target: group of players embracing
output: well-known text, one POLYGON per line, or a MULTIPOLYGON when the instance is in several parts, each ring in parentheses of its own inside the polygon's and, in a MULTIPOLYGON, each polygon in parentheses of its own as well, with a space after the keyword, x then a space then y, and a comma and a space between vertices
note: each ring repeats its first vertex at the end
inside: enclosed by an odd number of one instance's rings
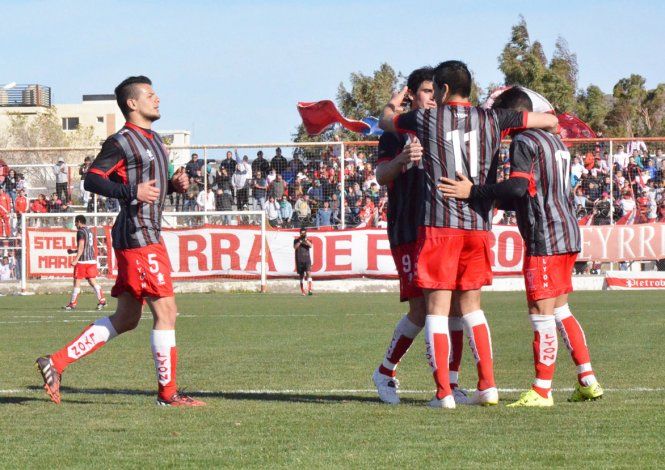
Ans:
POLYGON ((426 355, 434 377, 437 393, 428 405, 437 408, 456 408, 456 404, 497 405, 500 399, 494 377, 491 332, 481 305, 481 287, 493 283, 490 259, 491 223, 495 201, 514 211, 526 250, 523 268, 529 317, 534 332, 533 351, 536 376, 531 388, 510 406, 548 407, 553 405, 551 389, 558 347, 557 328, 576 365, 578 381, 569 402, 599 399, 603 393, 592 369, 584 332, 568 306, 568 295, 572 290, 573 265, 580 249, 580 234, 574 210, 570 178, 570 153, 557 135, 558 121, 553 113, 535 113, 529 94, 519 86, 505 90, 490 107, 476 107, 469 102, 473 77, 464 62, 449 60, 436 66, 417 69, 408 77, 407 86, 395 93, 384 109, 380 124, 385 133, 380 137, 377 181, 389 187, 388 236, 399 275, 401 301, 409 301, 409 311, 398 323, 383 360, 372 376, 382 402, 399 404, 397 366, 422 328, 425 333, 426 355), (464 338, 466 335, 477 366, 478 380, 475 392, 469 395, 457 385, 464 338), (510 178, 502 183, 495 182, 501 138, 510 135, 510 178), (405 101, 410 101, 410 111, 404 112, 405 101))

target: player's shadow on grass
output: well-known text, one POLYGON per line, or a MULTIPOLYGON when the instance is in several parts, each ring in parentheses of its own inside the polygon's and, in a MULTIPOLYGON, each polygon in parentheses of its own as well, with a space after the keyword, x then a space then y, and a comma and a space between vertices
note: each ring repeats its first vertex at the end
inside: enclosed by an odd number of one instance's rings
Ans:
MULTIPOLYGON (((207 392, 203 393, 191 392, 185 392, 191 395, 202 399, 209 398, 221 398, 230 400, 245 401, 251 401, 309 403, 315 403, 326 404, 352 402, 373 403, 380 404, 378 397, 354 395, 332 394, 315 394, 283 393, 267 392, 263 393, 229 392, 222 391, 218 392, 207 392)), ((115 395, 146 396, 155 397, 155 390, 120 389, 102 388, 79 388, 62 386, 61 389, 63 396, 70 394, 115 395)), ((402 402, 406 404, 414 404, 418 405, 422 404, 422 400, 407 398, 402 398, 402 402)), ((38 390, 38 387, 29 387, 32 389, 38 390)))

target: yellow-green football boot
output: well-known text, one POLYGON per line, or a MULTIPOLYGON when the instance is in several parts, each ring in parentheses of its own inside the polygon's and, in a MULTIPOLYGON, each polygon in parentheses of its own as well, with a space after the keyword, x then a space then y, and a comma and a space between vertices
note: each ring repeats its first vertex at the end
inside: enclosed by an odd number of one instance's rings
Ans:
POLYGON ((596 400, 602 398, 604 392, 598 381, 593 384, 588 386, 583 386, 578 383, 575 388, 571 396, 568 400, 570 402, 579 402, 596 400))
POLYGON ((551 395, 547 398, 544 398, 533 389, 529 389, 528 391, 522 393, 517 401, 506 406, 509 407, 552 407, 554 404, 551 395))

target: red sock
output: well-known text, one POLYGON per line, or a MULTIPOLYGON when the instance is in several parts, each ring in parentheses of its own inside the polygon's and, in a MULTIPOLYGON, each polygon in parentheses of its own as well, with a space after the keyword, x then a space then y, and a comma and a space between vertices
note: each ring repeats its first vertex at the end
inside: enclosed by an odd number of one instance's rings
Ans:
POLYGON ((413 341, 422 329, 409 320, 406 314, 397 324, 392 337, 391 343, 386 352, 383 362, 379 367, 379 372, 390 377, 395 377, 397 366, 410 347, 413 341))
POLYGON ((72 363, 100 348, 117 335, 116 331, 108 317, 103 317, 87 327, 74 340, 58 351, 50 356, 53 365, 60 374, 72 363))
POLYGON ((433 373, 434 380, 437 388, 436 398, 440 399, 452 394, 449 381, 449 374, 448 365, 450 345, 449 342, 448 318, 443 316, 431 315, 427 315, 425 325, 426 347, 426 355, 433 373))
POLYGON ((151 343, 158 383, 158 394, 161 399, 169 400, 177 391, 176 375, 177 363, 177 353, 175 337, 175 330, 152 330, 151 335, 151 343))
POLYGON ((584 332, 579 323, 570 310, 568 304, 555 308, 555 317, 557 326, 562 336, 563 340, 570 352, 573 360, 577 367, 578 380, 581 385, 586 386, 593 384, 596 380, 590 361, 590 356, 584 332))
POLYGON ((478 379, 477 389, 480 390, 496 387, 493 372, 493 357, 492 352, 491 337, 488 325, 483 310, 478 310, 463 315, 465 333, 469 339, 469 343, 475 359, 478 375, 478 379))
POLYGON ((463 349, 464 338, 463 329, 463 322, 461 317, 449 317, 449 329, 451 341, 451 349, 449 363, 449 377, 451 388, 455 388, 458 387, 459 373, 463 349))
POLYGON ((555 369, 555 365, 558 347, 558 340, 554 315, 529 315, 534 333, 533 350, 535 371, 536 377, 533 383, 532 388, 544 398, 548 398, 551 394, 552 382, 555 369))

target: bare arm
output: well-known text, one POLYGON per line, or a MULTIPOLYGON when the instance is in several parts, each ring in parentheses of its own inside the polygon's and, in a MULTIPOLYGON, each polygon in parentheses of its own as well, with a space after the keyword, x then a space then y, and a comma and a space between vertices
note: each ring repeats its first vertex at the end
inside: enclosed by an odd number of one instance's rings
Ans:
POLYGON ((537 128, 542 129, 554 134, 557 133, 558 125, 558 118, 554 115, 549 113, 545 113, 529 112, 528 114, 526 126, 528 128, 537 128))
POLYGON ((379 123, 380 128, 387 132, 395 132, 396 130, 393 120, 395 115, 402 111, 401 105, 407 92, 407 88, 406 86, 400 91, 393 94, 389 103, 385 106, 381 117, 379 123))

